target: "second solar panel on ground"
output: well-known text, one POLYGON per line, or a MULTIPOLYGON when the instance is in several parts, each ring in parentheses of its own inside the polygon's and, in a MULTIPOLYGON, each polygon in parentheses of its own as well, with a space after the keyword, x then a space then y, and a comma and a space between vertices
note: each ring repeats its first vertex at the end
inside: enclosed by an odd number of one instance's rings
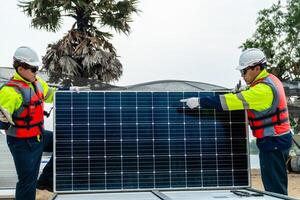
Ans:
POLYGON ((79 93, 65 92, 57 92, 55 99, 55 130, 56 146, 55 158, 56 172, 55 177, 56 191, 61 192, 85 191, 120 190, 140 190, 160 188, 170 189, 189 188, 208 188, 241 187, 249 186, 249 179, 245 115, 244 111, 226 112, 219 112, 214 110, 200 109, 191 110, 178 101, 181 99, 191 97, 199 97, 215 94, 206 92, 83 92, 79 93))

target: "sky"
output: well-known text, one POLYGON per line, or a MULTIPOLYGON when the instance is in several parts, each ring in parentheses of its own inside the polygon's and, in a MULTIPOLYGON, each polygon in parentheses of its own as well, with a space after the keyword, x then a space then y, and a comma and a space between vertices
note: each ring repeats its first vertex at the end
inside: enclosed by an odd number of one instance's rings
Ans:
MULTIPOLYGON (((123 86, 158 80, 183 80, 204 82, 230 88, 234 87, 240 78, 240 73, 235 70, 241 50, 239 46, 255 32, 258 13, 261 9, 268 8, 278 0, 171 0, 140 0, 138 7, 141 11, 138 15, 134 15, 131 25, 131 34, 128 36, 116 33, 112 41, 123 65, 123 74, 119 81, 112 82, 116 85, 123 86)), ((9 0, 2 4, 0 8, 0 30, 0 66, 7 67, 12 66, 12 57, 16 48, 20 46, 29 46, 36 50, 40 56, 44 55, 48 44, 58 41, 71 27, 73 20, 69 19, 64 20, 64 24, 59 31, 55 33, 42 30, 37 30, 30 26, 30 19, 17 6, 18 0, 9 0)))

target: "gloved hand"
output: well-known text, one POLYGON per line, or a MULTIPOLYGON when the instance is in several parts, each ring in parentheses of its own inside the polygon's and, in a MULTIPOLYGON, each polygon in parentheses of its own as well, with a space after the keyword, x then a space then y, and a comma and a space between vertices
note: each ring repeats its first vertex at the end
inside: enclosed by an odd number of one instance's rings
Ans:
POLYGON ((9 113, 4 109, 0 107, 0 121, 4 123, 9 123, 14 125, 14 122, 13 122, 11 117, 9 113))
POLYGON ((3 129, 1 130, 6 130, 10 127, 10 123, 3 111, 2 110, 4 109, 0 109, 0 130, 3 129))
POLYGON ((90 88, 86 86, 81 87, 77 86, 72 86, 68 89, 71 91, 74 91, 78 93, 81 91, 87 90, 90 88))
POLYGON ((4 123, 8 123, 8 121, 6 117, 2 111, 0 109, 0 121, 4 123))
POLYGON ((238 93, 247 89, 247 86, 246 85, 242 85, 241 82, 241 80, 239 80, 239 81, 235 87, 234 90, 233 88, 231 92, 234 93, 238 93))
POLYGON ((187 106, 191 109, 193 109, 199 106, 200 106, 199 98, 195 97, 191 97, 193 98, 181 99, 180 102, 185 103, 186 103, 187 106))

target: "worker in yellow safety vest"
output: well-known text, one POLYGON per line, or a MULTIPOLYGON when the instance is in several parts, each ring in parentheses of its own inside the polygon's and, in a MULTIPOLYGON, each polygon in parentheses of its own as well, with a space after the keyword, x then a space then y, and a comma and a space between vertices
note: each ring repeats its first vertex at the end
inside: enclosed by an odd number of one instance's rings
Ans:
POLYGON ((236 69, 240 71, 243 78, 248 85, 242 88, 236 87, 235 91, 221 95, 203 97, 199 98, 195 97, 180 100, 192 109, 200 106, 200 108, 213 108, 219 110, 246 110, 248 115, 249 124, 253 134, 257 139, 257 145, 259 149, 260 167, 263 184, 266 191, 278 193, 287 195, 287 174, 286 163, 292 142, 292 134, 290 124, 286 98, 283 86, 280 80, 275 76, 266 71, 266 64, 267 62, 265 54, 259 49, 255 48, 244 50, 240 56, 239 61, 239 65, 236 69))
POLYGON ((29 47, 21 46, 15 52, 13 58, 13 65, 16 71, 12 78, 0 88, 0 128, 5 130, 7 137, 7 143, 13 158, 18 177, 18 181, 16 187, 15 200, 35 200, 36 196, 36 188, 52 190, 53 186, 53 164, 52 157, 45 167, 37 182, 42 154, 44 152, 53 152, 53 133, 44 129, 44 102, 51 103, 53 100, 53 94, 56 89, 49 87, 47 83, 37 76, 37 71, 41 65, 37 53, 29 47))

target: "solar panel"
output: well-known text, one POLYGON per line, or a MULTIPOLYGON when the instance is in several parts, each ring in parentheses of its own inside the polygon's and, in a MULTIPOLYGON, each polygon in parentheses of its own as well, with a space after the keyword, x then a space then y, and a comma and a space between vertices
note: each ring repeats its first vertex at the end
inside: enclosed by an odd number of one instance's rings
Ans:
POLYGON ((77 93, 64 91, 55 93, 55 151, 54 155, 55 161, 55 192, 64 192, 122 190, 144 190, 161 189, 241 187, 250 186, 249 180, 248 147, 247 129, 244 111, 217 111, 213 109, 190 109, 178 100, 185 98, 192 97, 214 96, 215 92, 118 92, 112 91, 83 92, 77 93))

